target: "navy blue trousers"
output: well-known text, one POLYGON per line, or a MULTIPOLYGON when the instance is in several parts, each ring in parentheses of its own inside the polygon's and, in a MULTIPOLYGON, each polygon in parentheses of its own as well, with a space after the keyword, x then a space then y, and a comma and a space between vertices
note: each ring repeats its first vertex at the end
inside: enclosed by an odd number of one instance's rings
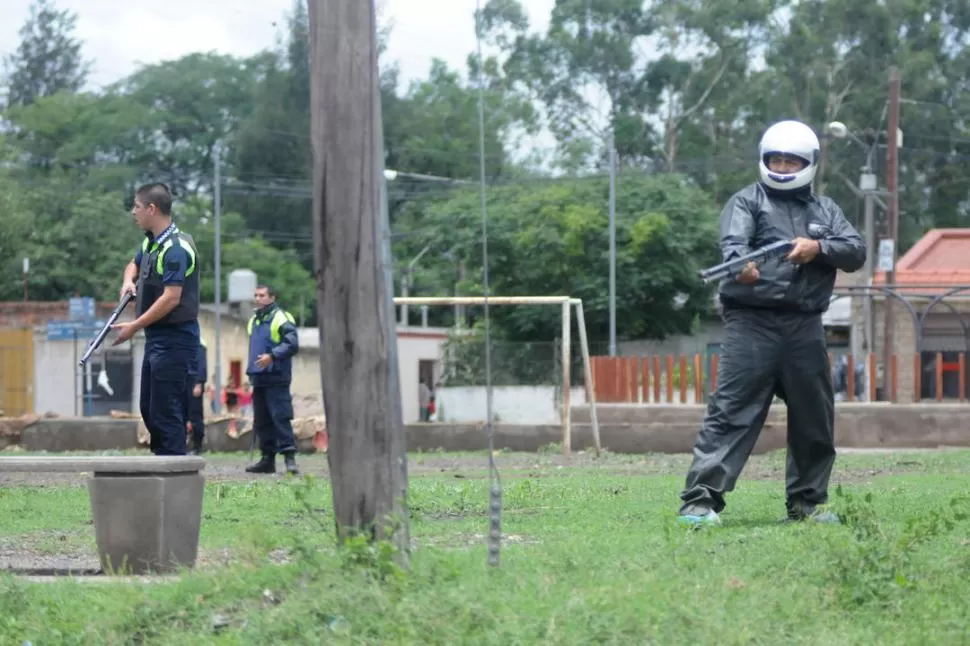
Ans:
POLYGON ((187 386, 188 408, 188 420, 192 426, 192 439, 197 445, 201 445, 205 435, 204 416, 204 404, 203 400, 205 395, 203 384, 203 392, 197 398, 193 393, 196 383, 195 378, 189 378, 187 386))
POLYGON ((150 449, 154 455, 186 455, 188 404, 187 390, 190 381, 194 381, 194 377, 189 374, 195 360, 198 341, 186 335, 185 340, 180 336, 149 339, 146 343, 142 367, 140 393, 140 412, 150 436, 150 449))
POLYGON ((264 455, 274 455, 278 453, 296 453, 296 447, 292 425, 293 413, 292 398, 289 385, 267 386, 253 386, 253 398, 254 430, 259 441, 261 450, 264 455))

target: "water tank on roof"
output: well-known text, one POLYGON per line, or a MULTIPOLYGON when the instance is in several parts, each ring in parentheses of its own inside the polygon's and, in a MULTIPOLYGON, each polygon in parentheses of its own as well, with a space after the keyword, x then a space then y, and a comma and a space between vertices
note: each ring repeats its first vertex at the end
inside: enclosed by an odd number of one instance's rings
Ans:
POLYGON ((248 269, 237 269, 229 273, 228 288, 228 300, 230 303, 251 302, 257 286, 257 277, 256 273, 248 269))

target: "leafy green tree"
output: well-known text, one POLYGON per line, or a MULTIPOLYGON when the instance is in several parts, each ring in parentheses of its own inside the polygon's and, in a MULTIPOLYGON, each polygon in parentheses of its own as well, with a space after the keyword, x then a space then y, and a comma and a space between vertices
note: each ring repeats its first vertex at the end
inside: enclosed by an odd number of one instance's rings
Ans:
MULTIPOLYGON (((132 256, 140 237, 130 217, 123 211, 123 194, 78 190, 71 176, 54 171, 41 182, 25 183, 21 180, 0 185, 0 191, 7 196, 13 190, 14 219, 0 219, 0 239, 5 237, 19 225, 18 242, 10 255, 3 255, 4 275, 19 276, 22 256, 30 257, 30 297, 34 300, 58 300, 77 295, 93 296, 100 299, 109 300, 117 297, 123 266, 132 256), (22 232, 25 224, 29 232, 22 232)), ((11 296, 11 286, 5 284, 2 289, 7 296, 11 296)))
MULTIPOLYGON (((602 176, 579 180, 526 182, 490 188, 488 203, 491 293, 500 296, 568 295, 584 300, 587 326, 592 341, 608 338, 608 183, 602 176)), ((617 329, 622 338, 663 337, 672 334, 689 332, 697 316, 711 312, 710 292, 697 279, 697 269, 717 261, 717 205, 680 175, 647 176, 630 172, 622 176, 617 195, 617 329)), ((458 286, 463 295, 482 295, 481 228, 477 192, 463 191, 449 199, 406 216, 412 226, 428 232, 421 240, 400 240, 394 253, 398 259, 415 257, 420 245, 429 244, 433 250, 423 264, 414 295, 422 295, 421 286, 446 289, 426 295, 441 295, 454 280, 456 264, 465 264, 465 280, 458 286)), ((497 338, 514 341, 551 341, 559 336, 560 315, 547 306, 493 308, 497 338)))
MULTIPOLYGON (((906 249, 933 226, 966 225, 964 204, 969 196, 967 186, 965 127, 968 107, 962 80, 968 57, 965 37, 970 26, 970 12, 963 3, 954 4, 938 0, 917 0, 900 4, 875 1, 813 0, 793 5, 787 29, 777 29, 767 44, 766 55, 774 64, 759 74, 752 96, 757 98, 753 112, 760 126, 782 115, 804 119, 821 131, 830 120, 842 120, 863 139, 876 142, 875 169, 885 187, 886 108, 889 70, 894 64, 901 70, 903 103, 900 126, 905 135, 900 155, 901 249, 906 249)), ((823 139, 822 169, 817 186, 848 207, 856 201, 844 180, 856 181, 866 153, 850 143, 836 143, 823 139)))
POLYGON ((133 182, 144 159, 151 116, 145 108, 126 97, 62 91, 50 96, 38 97, 31 105, 10 107, 5 114, 14 129, 8 148, 27 180, 38 180, 52 173, 67 173, 76 181, 76 187, 100 187, 110 190, 123 190, 133 182))
POLYGON ((36 0, 31 4, 29 17, 19 31, 21 40, 16 52, 6 57, 4 63, 7 106, 26 106, 35 102, 38 98, 52 95, 62 91, 77 92, 84 86, 90 66, 81 56, 82 43, 74 37, 77 15, 67 10, 58 10, 53 0, 36 0))
POLYGON ((176 60, 145 66, 111 88, 111 93, 131 98, 146 115, 139 134, 141 140, 139 166, 142 178, 167 182, 177 195, 184 196, 200 191, 212 191, 213 155, 216 143, 222 141, 229 145, 240 124, 252 114, 254 97, 258 81, 265 75, 271 63, 268 57, 260 55, 247 59, 212 53, 193 53, 176 60))
MULTIPOLYGON (((479 139, 478 94, 475 85, 463 82, 457 71, 449 69, 444 61, 435 58, 432 63, 428 78, 413 84, 403 99, 404 108, 395 114, 394 131, 396 135, 386 145, 388 156, 387 167, 406 171, 456 179, 477 178, 479 173, 479 139)), ((503 168, 507 161, 504 139, 511 129, 529 116, 530 109, 518 102, 506 102, 501 93, 488 91, 486 95, 486 111, 488 115, 485 136, 485 150, 488 174, 493 177, 503 174, 503 168)), ((477 61, 473 59, 468 62, 474 71, 477 61)))
POLYGON ((591 0, 587 2, 561 2, 554 5, 547 34, 531 34, 525 11, 517 0, 490 0, 482 10, 481 21, 484 36, 490 44, 502 49, 502 71, 520 93, 542 105, 547 116, 547 126, 557 139, 560 167, 572 172, 599 165, 611 127, 623 133, 615 142, 625 157, 644 159, 650 155, 654 132, 632 100, 639 82, 637 46, 652 33, 652 25, 643 0, 591 0))
MULTIPOLYGON (((0 286, 0 300, 14 298, 17 291, 17 284, 14 279, 20 275, 22 258, 26 255, 26 242, 30 235, 32 219, 23 202, 23 192, 17 184, 7 173, 0 173, 0 246, 0 275, 5 277, 0 286)), ((0 164, 4 161, 0 154, 0 164)))
MULTIPOLYGON (((259 280, 272 284, 279 294, 279 300, 297 319, 312 324, 314 317, 315 284, 311 275, 301 264, 298 255, 291 249, 280 249, 257 235, 249 235, 241 214, 229 212, 221 216, 222 246, 222 302, 228 298, 228 276, 235 269, 249 269, 255 272, 259 280)), ((191 197, 177 207, 175 219, 181 227, 191 234, 196 244, 202 269, 201 280, 201 297, 204 302, 213 302, 215 294, 214 286, 215 238, 211 199, 203 197, 191 197)))

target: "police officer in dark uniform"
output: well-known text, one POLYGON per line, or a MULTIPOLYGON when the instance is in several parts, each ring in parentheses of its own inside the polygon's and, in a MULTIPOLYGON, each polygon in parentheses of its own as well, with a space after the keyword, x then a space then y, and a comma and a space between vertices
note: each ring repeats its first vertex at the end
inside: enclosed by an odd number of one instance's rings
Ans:
POLYGON ((204 404, 203 400, 207 379, 207 348, 205 342, 200 337, 195 360, 191 374, 193 378, 189 380, 188 407, 188 419, 190 424, 191 438, 191 446, 190 453, 197 456, 202 453, 205 433, 204 418, 204 404))
POLYGON ((135 293, 136 317, 133 321, 115 325, 118 334, 113 344, 117 345, 132 338, 137 331, 144 330, 146 339, 140 387, 140 411, 150 436, 150 449, 154 455, 184 455, 186 451, 187 391, 199 344, 199 266, 197 253, 191 237, 177 228, 172 220, 172 195, 165 184, 146 184, 137 190, 132 211, 133 219, 145 233, 145 240, 125 269, 121 295, 135 293))
POLYGON ((828 308, 838 270, 853 272, 863 267, 866 259, 866 244, 834 201, 811 192, 820 154, 819 140, 810 127, 797 121, 782 121, 771 126, 761 138, 759 166, 760 180, 731 196, 720 217, 721 249, 725 262, 778 240, 794 241, 794 248, 787 257, 766 261, 760 268, 751 263, 739 276, 723 280, 719 289, 725 329, 716 387, 693 451, 694 458, 687 475, 678 521, 690 525, 716 524, 725 505, 725 493, 732 490, 756 442, 775 396, 782 398, 788 409, 788 455, 786 481, 787 520, 838 521, 838 517, 817 508, 827 502, 829 481, 835 458, 834 431, 834 397, 822 313, 828 308))
POLYGON ((253 391, 253 429, 260 442, 262 456, 260 460, 245 469, 251 473, 275 473, 275 456, 282 453, 287 473, 298 474, 295 458, 297 449, 292 426, 293 408, 290 390, 292 371, 292 358, 299 350, 298 334, 293 316, 278 306, 274 289, 265 285, 258 285, 254 295, 257 310, 248 323, 250 342, 247 372, 253 391))

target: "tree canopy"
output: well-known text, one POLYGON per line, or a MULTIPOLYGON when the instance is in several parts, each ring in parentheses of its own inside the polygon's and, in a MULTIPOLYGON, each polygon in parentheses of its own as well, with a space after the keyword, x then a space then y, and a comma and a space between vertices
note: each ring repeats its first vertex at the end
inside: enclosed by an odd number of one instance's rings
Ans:
MULTIPOLYGON (((617 150, 617 325, 619 338, 659 337, 689 331, 696 320, 710 314, 711 293, 696 280, 696 269, 717 259, 716 213, 728 196, 755 178, 757 138, 768 124, 786 117, 804 120, 823 136, 822 162, 816 189, 837 199, 852 220, 862 208, 847 184, 855 182, 868 152, 851 141, 825 137, 825 123, 839 119, 873 150, 883 186, 888 68, 901 69, 904 146, 900 152, 901 250, 908 248, 930 227, 967 226, 970 184, 967 69, 970 62, 970 1, 745 0, 733 3, 644 0, 556 1, 545 30, 536 31, 520 0, 489 0, 478 17, 487 55, 479 61, 471 33, 464 70, 434 59, 424 77, 405 84, 385 45, 391 29, 384 24, 379 37, 386 166, 401 172, 388 186, 397 286, 413 262, 411 295, 479 294, 482 290, 481 213, 479 202, 478 73, 484 78, 486 177, 492 293, 504 295, 566 294, 584 299, 591 340, 607 338, 609 147, 617 150), (527 149, 538 135, 555 143, 551 151, 527 149)), ((61 299, 78 294, 109 298, 116 295, 122 265, 139 241, 127 211, 135 186, 150 179, 168 182, 177 194, 176 216, 195 236, 204 259, 211 259, 215 150, 221 150, 224 272, 247 266, 277 286, 286 305, 314 324, 309 125, 309 36, 305 3, 297 1, 283 24, 278 45, 245 59, 207 51, 148 65, 100 90, 88 87, 85 45, 75 34, 77 16, 48 0, 35 0, 16 48, 4 56, 0 148, 0 298, 19 299, 21 257, 31 258, 30 298, 61 299)), ((558 316, 541 308, 494 309, 497 338, 518 342, 547 341, 558 336, 558 316)), ((434 308, 432 322, 452 325, 452 308, 434 308)), ((203 284, 203 298, 213 298, 211 264, 203 284)), ((472 325, 478 310, 464 310, 472 325)))

